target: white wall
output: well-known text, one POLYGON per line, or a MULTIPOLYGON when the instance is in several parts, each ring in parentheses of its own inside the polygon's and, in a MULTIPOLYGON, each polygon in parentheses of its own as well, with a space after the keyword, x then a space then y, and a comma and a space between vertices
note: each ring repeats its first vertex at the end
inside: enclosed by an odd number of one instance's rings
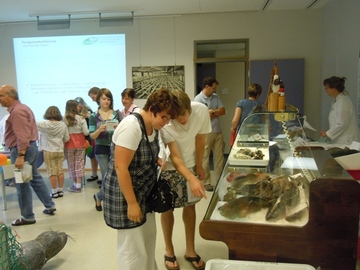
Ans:
POLYGON ((225 107, 226 113, 225 115, 220 117, 220 124, 222 131, 225 144, 225 153, 228 153, 230 150, 230 133, 231 121, 234 115, 236 104, 239 99, 243 99, 247 93, 247 89, 244 89, 245 83, 245 78, 241 75, 245 74, 245 62, 229 62, 227 63, 216 63, 216 79, 218 80, 219 84, 217 88, 217 93, 225 107))
POLYGON ((328 128, 328 116, 333 99, 327 96, 324 90, 322 83, 323 79, 327 78, 334 75, 347 78, 345 87, 353 101, 354 105, 357 106, 358 93, 357 92, 359 87, 358 68, 360 45, 360 1, 348 0, 333 0, 324 8, 323 48, 322 53, 323 57, 322 70, 322 78, 318 86, 322 93, 321 98, 321 126, 324 131, 328 128))
MULTIPOLYGON (((133 66, 174 65, 185 65, 185 90, 192 100, 195 93, 195 82, 193 58, 194 54, 194 40, 240 39, 249 38, 250 60, 301 58, 305 58, 305 68, 304 111, 313 126, 319 128, 323 112, 320 110, 322 94, 321 84, 324 74, 322 70, 322 58, 328 59, 325 53, 328 50, 323 42, 323 23, 328 25, 328 19, 323 17, 323 10, 307 10, 305 11, 297 11, 225 13, 197 15, 187 15, 179 17, 135 19, 132 27, 120 27, 98 28, 98 20, 78 21, 72 21, 70 30, 37 31, 35 24, 18 24, 0 25, 0 85, 7 84, 16 86, 15 66, 12 39, 18 37, 89 34, 125 33, 127 48, 127 86, 132 87, 131 69, 133 66)), ((351 8, 342 7, 342 13, 348 12, 355 13, 351 8)), ((136 100, 137 106, 143 106, 145 100, 136 100)), ((230 123, 222 123, 223 129, 229 129, 230 123)), ((338 65, 344 71, 345 61, 341 61, 338 65)), ((6 113, 5 108, 0 108, 0 117, 6 113)), ((233 113, 233 108, 228 108, 229 119, 233 113)), ((122 91, 122 89, 109 89, 113 91, 122 91)), ((330 12, 334 8, 331 2, 330 12)), ((348 33, 341 32, 341 37, 348 33)), ((346 0, 349 4, 354 1, 346 0)), ((243 94, 237 98, 243 98, 243 94)), ((228 141, 228 137, 223 138, 228 141)), ((358 44, 356 49, 358 53, 358 44)))
MULTIPOLYGON (((194 95, 194 67, 193 62, 194 40, 232 39, 239 38, 250 38, 250 60, 266 59, 305 58, 305 114, 310 114, 314 116, 313 126, 319 126, 320 114, 318 110, 320 93, 314 93, 314 88, 318 88, 321 78, 322 23, 323 14, 321 10, 312 10, 310 11, 297 11, 226 13, 199 15, 191 15, 169 18, 157 18, 135 19, 132 27, 119 27, 99 28, 97 20, 83 21, 72 21, 70 30, 37 31, 35 24, 18 24, 0 25, 0 84, 7 84, 16 85, 16 79, 12 38, 17 37, 87 34, 125 33, 127 46, 127 85, 131 86, 131 66, 164 65, 171 65, 176 64, 185 66, 185 90, 192 99, 194 95)), ((3 108, 0 113, 4 112, 3 108)))

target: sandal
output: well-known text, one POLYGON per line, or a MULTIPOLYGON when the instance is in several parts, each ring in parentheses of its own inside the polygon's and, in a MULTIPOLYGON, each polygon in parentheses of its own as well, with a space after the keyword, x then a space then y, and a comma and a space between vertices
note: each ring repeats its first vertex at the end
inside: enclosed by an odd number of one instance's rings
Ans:
POLYGON ((59 196, 60 195, 56 192, 57 193, 51 193, 50 196, 52 198, 58 198, 59 196))
POLYGON ((27 225, 35 224, 36 222, 36 220, 25 220, 22 218, 18 218, 20 219, 17 219, 11 223, 13 227, 14 226, 18 226, 27 225))
POLYGON ((199 265, 199 263, 201 259, 201 258, 197 253, 196 257, 190 257, 184 256, 187 261, 191 263, 194 269, 199 270, 204 270, 205 268, 205 264, 206 266, 205 262, 201 265, 199 265), (200 266, 195 266, 194 262, 195 262, 200 266))
POLYGON ((57 192, 58 196, 59 197, 63 197, 64 196, 64 192, 63 191, 59 191, 57 192))
POLYGON ((166 262, 170 262, 174 264, 176 262, 177 262, 176 256, 171 257, 164 255, 164 259, 165 259, 164 263, 166 268, 169 270, 179 270, 180 268, 179 264, 178 266, 171 267, 166 264, 166 262))

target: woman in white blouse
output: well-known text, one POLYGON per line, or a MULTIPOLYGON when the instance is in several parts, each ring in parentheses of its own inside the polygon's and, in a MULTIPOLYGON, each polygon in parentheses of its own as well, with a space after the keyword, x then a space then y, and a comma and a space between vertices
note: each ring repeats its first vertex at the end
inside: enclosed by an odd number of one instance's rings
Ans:
POLYGON ((352 102, 348 94, 345 90, 345 77, 340 78, 340 77, 333 76, 329 78, 324 80, 323 84, 328 95, 334 98, 329 115, 329 130, 320 132, 320 136, 327 138, 330 138, 332 142, 340 144, 350 145, 354 141, 360 141, 360 134, 359 129, 357 123, 357 115, 352 102))

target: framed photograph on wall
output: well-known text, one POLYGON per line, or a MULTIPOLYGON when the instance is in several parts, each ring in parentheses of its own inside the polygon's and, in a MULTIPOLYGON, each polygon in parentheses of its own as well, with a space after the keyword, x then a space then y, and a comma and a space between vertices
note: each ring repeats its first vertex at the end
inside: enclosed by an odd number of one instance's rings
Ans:
POLYGON ((165 88, 171 90, 185 90, 185 85, 184 66, 150 66, 146 67, 143 66, 139 67, 132 67, 132 75, 133 87, 135 91, 135 99, 147 99, 150 94, 156 90, 161 88, 165 88))

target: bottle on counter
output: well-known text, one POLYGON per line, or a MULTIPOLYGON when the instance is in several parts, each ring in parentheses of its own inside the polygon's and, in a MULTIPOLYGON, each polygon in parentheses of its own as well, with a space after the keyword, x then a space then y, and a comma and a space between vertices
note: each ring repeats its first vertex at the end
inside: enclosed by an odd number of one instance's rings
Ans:
POLYGON ((280 86, 278 94, 279 94, 278 103, 278 111, 281 111, 285 110, 285 98, 284 85, 282 79, 280 82, 280 86))

